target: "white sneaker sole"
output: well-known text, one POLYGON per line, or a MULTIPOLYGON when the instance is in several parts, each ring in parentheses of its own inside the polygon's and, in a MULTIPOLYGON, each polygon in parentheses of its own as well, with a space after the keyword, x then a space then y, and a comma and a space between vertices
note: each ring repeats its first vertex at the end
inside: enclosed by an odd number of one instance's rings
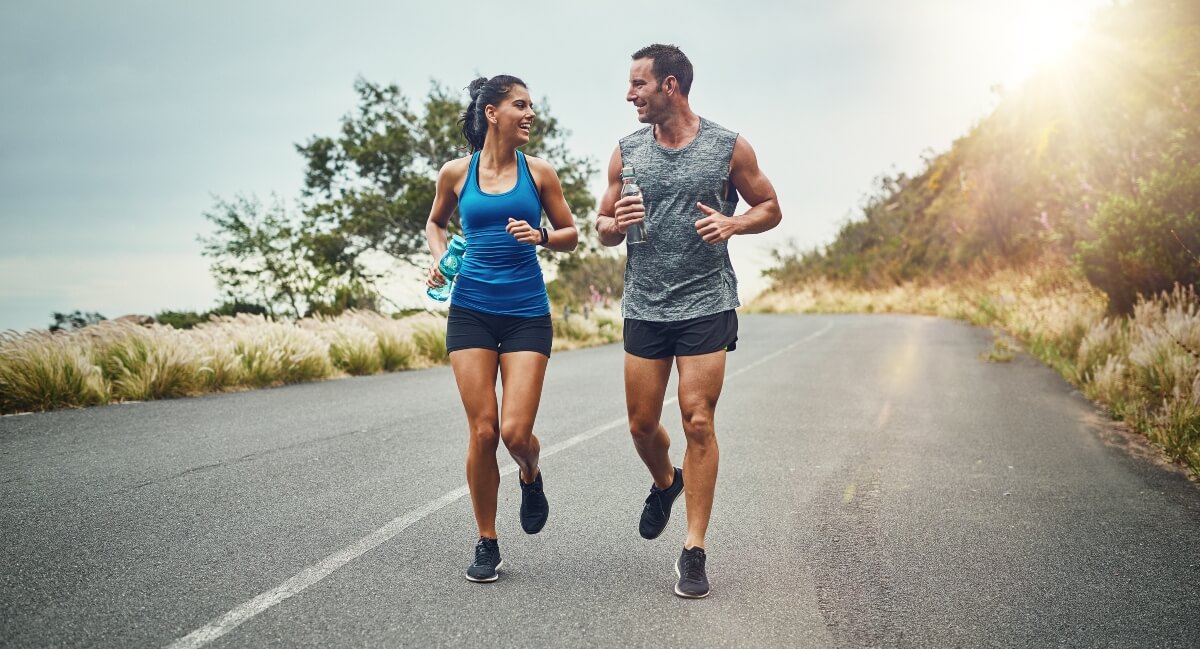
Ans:
MULTIPOLYGON (((707 597, 711 591, 711 589, 702 594, 697 595, 693 594, 688 594, 681 591, 677 582, 674 588, 674 591, 677 596, 690 599, 699 599, 707 597)), ((679 560, 677 559, 675 566, 675 570, 677 577, 681 579, 682 576, 679 567, 679 560)))
POLYGON ((499 572, 503 565, 503 558, 496 567, 497 574, 489 578, 476 578, 472 577, 468 574, 463 575, 466 580, 477 583, 490 583, 496 581, 499 577, 499 572))

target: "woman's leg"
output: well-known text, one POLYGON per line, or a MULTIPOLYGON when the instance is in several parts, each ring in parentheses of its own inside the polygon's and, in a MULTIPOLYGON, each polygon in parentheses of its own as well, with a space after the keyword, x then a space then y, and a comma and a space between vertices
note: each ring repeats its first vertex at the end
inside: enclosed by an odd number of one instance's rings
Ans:
POLYGON ((496 454, 499 440, 499 420, 495 387, 499 360, 497 352, 489 349, 462 349, 451 352, 449 356, 467 417, 469 429, 469 440, 466 464, 467 481, 480 537, 497 538, 495 525, 499 476, 496 454))
POLYGON ((538 475, 540 444, 538 439, 532 432, 540 400, 547 365, 548 357, 538 352, 524 351, 501 353, 499 362, 503 389, 500 433, 506 447, 520 470, 520 479, 527 484, 533 482, 538 475))

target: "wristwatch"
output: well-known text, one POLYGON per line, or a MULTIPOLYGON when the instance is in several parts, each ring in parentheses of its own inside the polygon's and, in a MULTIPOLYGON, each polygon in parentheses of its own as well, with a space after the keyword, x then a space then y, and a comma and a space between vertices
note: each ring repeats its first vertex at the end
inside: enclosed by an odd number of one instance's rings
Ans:
POLYGON ((538 245, 544 246, 548 243, 549 239, 547 228, 543 227, 539 229, 540 231, 541 239, 538 245))

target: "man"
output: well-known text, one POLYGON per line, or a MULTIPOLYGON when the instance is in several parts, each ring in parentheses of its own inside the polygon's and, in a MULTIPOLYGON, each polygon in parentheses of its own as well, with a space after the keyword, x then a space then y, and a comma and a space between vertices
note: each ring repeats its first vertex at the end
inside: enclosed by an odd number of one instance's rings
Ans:
POLYGON ((736 282, 726 245, 733 235, 760 233, 775 227, 782 218, 774 188, 759 168, 754 151, 743 137, 695 114, 687 100, 694 73, 689 60, 677 46, 656 44, 633 53, 627 100, 635 106, 639 121, 649 125, 620 140, 608 167, 608 187, 601 201, 596 227, 603 245, 619 246, 631 226, 645 222, 648 240, 628 245, 624 300, 625 389, 630 430, 637 450, 654 481, 642 511, 639 532, 647 539, 657 538, 667 525, 675 498, 686 492, 688 528, 683 551, 676 565, 676 595, 694 599, 709 595, 704 546, 719 465, 713 413, 723 385, 726 355, 737 343, 736 282), (660 423, 665 391, 673 364, 679 371, 679 402, 687 444, 681 469, 674 467, 669 455, 670 438, 660 423), (642 195, 621 198, 621 170, 632 165, 642 195), (740 194, 751 207, 745 214, 733 216, 740 194))

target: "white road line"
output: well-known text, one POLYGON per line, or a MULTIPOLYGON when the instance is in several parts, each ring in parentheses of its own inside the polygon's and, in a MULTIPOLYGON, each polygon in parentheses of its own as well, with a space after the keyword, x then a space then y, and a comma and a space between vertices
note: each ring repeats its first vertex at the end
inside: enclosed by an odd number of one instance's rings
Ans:
MULTIPOLYGON (((278 586, 257 596, 198 629, 168 645, 168 649, 197 649, 228 633, 241 624, 285 600, 300 593, 350 562, 391 539, 413 524, 462 498, 469 493, 468 487, 464 485, 398 517, 354 543, 305 568, 278 586)), ((627 423, 626 417, 622 417, 595 427, 561 442, 542 449, 541 458, 553 455, 627 423)), ((830 322, 822 329, 776 351, 726 376, 726 381, 742 374, 824 334, 833 326, 830 322)), ((501 471, 502 477, 518 470, 514 463, 501 471)), ((664 406, 678 401, 675 397, 665 400, 664 406)))

